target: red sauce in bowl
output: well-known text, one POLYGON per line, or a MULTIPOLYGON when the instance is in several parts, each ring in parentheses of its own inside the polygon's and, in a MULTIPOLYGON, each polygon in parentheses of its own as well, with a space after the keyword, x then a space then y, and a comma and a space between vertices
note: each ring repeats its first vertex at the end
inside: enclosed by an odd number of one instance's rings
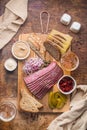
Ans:
POLYGON ((59 84, 58 84, 61 91, 66 93, 72 91, 74 89, 75 83, 75 82, 72 77, 68 76, 64 76, 59 80, 59 84))
POLYGON ((73 89, 74 83, 72 79, 69 77, 68 76, 64 77, 60 82, 59 85, 61 90, 65 92, 68 92, 72 90, 73 89))

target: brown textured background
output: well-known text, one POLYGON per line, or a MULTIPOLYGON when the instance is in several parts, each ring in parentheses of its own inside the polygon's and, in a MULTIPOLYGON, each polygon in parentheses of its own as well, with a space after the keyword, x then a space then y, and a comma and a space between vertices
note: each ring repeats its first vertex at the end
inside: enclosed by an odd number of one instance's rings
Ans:
MULTIPOLYGON (((8 45, 7 45, 1 50, 0 51, 0 101, 2 100, 6 100, 7 98, 11 98, 11 99, 16 101, 17 99, 17 69, 13 72, 11 73, 6 71, 3 66, 4 62, 7 58, 12 57, 11 52, 11 48, 13 43, 18 40, 18 38, 21 33, 40 32, 41 32, 39 17, 40 11, 47 10, 50 14, 51 16, 49 26, 49 33, 52 29, 56 29, 62 32, 70 34, 72 37, 73 35, 72 49, 79 57, 80 61, 80 65, 79 65, 78 69, 73 72, 72 71, 72 76, 77 80, 77 84, 87 84, 87 1, 85 0, 39 0, 29 0, 28 9, 28 17, 26 21, 22 26, 14 38, 10 41, 8 45), (77 34, 72 33, 69 29, 71 24, 68 26, 65 26, 60 23, 60 18, 64 12, 71 14, 70 15, 72 16, 72 19, 71 23, 74 21, 77 21, 81 23, 82 25, 81 31, 77 34)), ((60 114, 48 114, 50 113, 44 114, 32 114, 18 113, 17 111, 17 114, 16 119, 9 123, 4 123, 0 121, 0 130, 46 130, 47 127, 52 120, 60 114)), ((0 15, 2 15, 4 11, 5 7, 5 4, 10 0, 0 0, 0 15)), ((46 18, 44 16, 44 22, 46 22, 46 18)))

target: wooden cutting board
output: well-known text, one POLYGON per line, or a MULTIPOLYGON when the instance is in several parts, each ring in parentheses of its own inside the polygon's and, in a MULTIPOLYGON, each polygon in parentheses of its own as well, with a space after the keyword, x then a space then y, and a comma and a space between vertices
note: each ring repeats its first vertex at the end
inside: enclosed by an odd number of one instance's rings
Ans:
MULTIPOLYGON (((53 113, 60 112, 64 112, 68 110, 69 110, 70 102, 70 96, 67 96, 68 98, 67 102, 63 108, 61 109, 50 109, 48 105, 48 92, 41 100, 37 100, 42 103, 44 107, 40 109, 39 113, 40 112, 46 113, 44 112, 53 113)), ((23 79, 24 75, 23 71, 22 69, 25 61, 24 60, 22 61, 18 61, 18 106, 19 110, 21 110, 20 107, 19 102, 20 104, 21 95, 21 91, 20 93, 21 89, 26 89, 27 92, 28 90, 29 94, 31 94, 33 96, 29 91, 26 86, 23 79)), ((47 35, 38 33, 36 34, 39 38, 40 36, 40 51, 44 57, 48 60, 54 61, 56 60, 52 58, 48 53, 47 51, 46 53, 44 46, 43 47, 43 42, 46 38, 46 36, 47 35)), ((19 36, 19 40, 23 41, 27 41, 27 39, 29 35, 30 34, 22 34, 19 36)), ((36 55, 31 49, 30 54, 28 58, 33 57, 37 56, 36 55)), ((52 92, 53 91, 55 92, 58 91, 57 87, 57 83, 53 88, 52 92)), ((68 72, 64 70, 64 74, 70 75, 70 72, 68 72)), ((59 64, 58 61, 57 63, 59 64)))

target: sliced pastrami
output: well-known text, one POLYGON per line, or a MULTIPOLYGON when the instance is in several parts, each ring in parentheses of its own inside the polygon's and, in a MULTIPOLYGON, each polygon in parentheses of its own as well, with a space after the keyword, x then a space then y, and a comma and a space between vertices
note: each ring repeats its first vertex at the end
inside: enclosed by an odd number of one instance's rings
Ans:
POLYGON ((41 70, 38 70, 40 71, 34 73, 29 76, 25 77, 24 80, 28 88, 31 92, 32 93, 38 98, 40 99, 43 98, 43 97, 50 89, 51 88, 56 84, 59 79, 63 74, 63 70, 58 66, 56 62, 52 62, 49 66, 41 70))

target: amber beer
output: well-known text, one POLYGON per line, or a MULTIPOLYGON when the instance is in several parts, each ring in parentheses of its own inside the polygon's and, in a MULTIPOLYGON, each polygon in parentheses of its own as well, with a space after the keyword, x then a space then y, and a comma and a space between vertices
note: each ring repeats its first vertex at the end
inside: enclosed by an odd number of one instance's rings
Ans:
POLYGON ((14 104, 10 102, 3 102, 5 103, 1 103, 0 106, 0 120, 4 122, 9 122, 13 120, 15 118, 16 114, 16 108, 14 104))

